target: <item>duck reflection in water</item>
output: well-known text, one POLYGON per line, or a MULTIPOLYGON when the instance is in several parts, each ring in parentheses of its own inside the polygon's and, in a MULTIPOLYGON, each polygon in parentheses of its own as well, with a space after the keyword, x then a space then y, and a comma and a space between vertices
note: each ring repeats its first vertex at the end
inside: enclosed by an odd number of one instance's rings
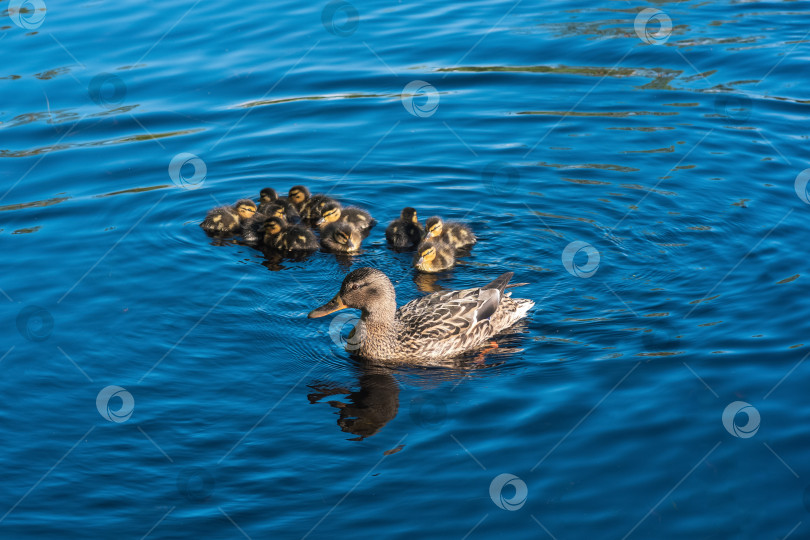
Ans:
POLYGON ((360 365, 359 391, 344 387, 337 387, 328 383, 313 383, 308 386, 314 391, 308 395, 310 403, 317 403, 330 396, 346 396, 345 401, 330 400, 326 403, 339 410, 338 425, 343 432, 358 436, 348 440, 362 440, 375 434, 397 415, 399 404, 399 385, 388 369, 366 365, 360 365))

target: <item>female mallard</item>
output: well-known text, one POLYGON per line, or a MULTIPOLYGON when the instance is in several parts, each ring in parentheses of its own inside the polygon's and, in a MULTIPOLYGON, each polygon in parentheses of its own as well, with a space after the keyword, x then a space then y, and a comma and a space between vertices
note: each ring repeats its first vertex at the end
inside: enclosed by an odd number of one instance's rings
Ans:
POLYGON ((328 251, 345 253, 358 251, 361 246, 363 238, 359 230, 346 223, 339 221, 327 224, 321 231, 321 245, 328 251))
POLYGON ((433 273, 448 269, 453 267, 455 263, 455 249, 450 245, 439 240, 433 239, 426 239, 420 243, 414 256, 413 261, 413 267, 422 272, 433 273))
POLYGON ((369 232, 377 223, 366 210, 355 207, 344 207, 336 201, 332 201, 325 204, 321 209, 321 217, 316 224, 322 230, 330 223, 339 221, 347 224, 356 229, 366 237, 369 232))
POLYGON ((435 216, 428 219, 426 223, 426 234, 425 238, 437 238, 449 244, 456 249, 460 249, 469 247, 475 244, 477 240, 471 229, 465 224, 454 222, 443 223, 440 217, 435 216))
POLYGON ((524 317, 535 302, 528 299, 514 299, 503 293, 513 273, 509 271, 483 287, 456 291, 442 291, 418 298, 397 309, 395 291, 391 282, 383 272, 365 266, 353 271, 346 276, 337 295, 326 304, 309 313, 308 318, 321 317, 345 308, 361 309, 361 316, 347 347, 362 357, 376 360, 425 362, 452 356, 478 348, 494 335, 502 332, 524 317))
POLYGON ((406 249, 414 247, 418 245, 422 239, 424 232, 423 226, 419 223, 416 210, 411 207, 406 207, 401 210, 400 218, 391 222, 385 231, 385 235, 388 242, 392 247, 400 249, 406 249))
POLYGON ((225 206, 217 207, 209 211, 204 220, 200 225, 206 232, 213 234, 228 234, 238 232, 242 226, 250 220, 256 212, 257 208, 254 202, 249 199, 241 199, 231 206, 225 206))
POLYGON ((318 242, 313 233, 308 228, 297 225, 288 225, 283 218, 273 216, 268 218, 264 222, 264 235, 263 239, 264 247, 268 249, 273 250, 285 255, 293 255, 312 252, 318 250, 319 246, 318 242))

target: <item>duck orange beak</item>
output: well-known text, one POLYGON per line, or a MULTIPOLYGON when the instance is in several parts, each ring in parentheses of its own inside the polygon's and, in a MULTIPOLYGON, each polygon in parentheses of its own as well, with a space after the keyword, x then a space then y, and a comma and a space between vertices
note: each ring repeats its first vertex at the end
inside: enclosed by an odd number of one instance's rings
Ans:
POLYGON ((322 317, 342 309, 348 308, 341 299, 339 294, 338 294, 326 304, 315 309, 308 314, 308 318, 317 318, 322 317))

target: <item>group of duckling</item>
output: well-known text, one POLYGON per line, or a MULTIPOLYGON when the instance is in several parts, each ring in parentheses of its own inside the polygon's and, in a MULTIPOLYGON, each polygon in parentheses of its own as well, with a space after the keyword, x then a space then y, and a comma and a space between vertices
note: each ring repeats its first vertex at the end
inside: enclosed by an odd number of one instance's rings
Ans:
MULTIPOLYGON (((270 187, 260 190, 258 205, 250 198, 241 199, 232 205, 215 207, 209 211, 200 226, 210 235, 220 236, 241 234, 245 243, 288 257, 295 258, 307 255, 322 248, 327 251, 350 254, 359 251, 363 241, 377 223, 366 210, 353 206, 344 206, 336 200, 321 194, 312 195, 304 185, 290 187, 287 197, 280 196, 270 187), (319 232, 320 240, 315 236, 313 229, 319 232)), ((457 251, 467 251, 478 241, 471 229, 465 224, 454 222, 444 222, 438 217, 430 217, 424 226, 419 222, 415 208, 407 207, 401 211, 400 218, 391 222, 386 229, 385 234, 389 246, 399 251, 416 249, 412 264, 418 271, 433 273, 454 267, 457 251)))

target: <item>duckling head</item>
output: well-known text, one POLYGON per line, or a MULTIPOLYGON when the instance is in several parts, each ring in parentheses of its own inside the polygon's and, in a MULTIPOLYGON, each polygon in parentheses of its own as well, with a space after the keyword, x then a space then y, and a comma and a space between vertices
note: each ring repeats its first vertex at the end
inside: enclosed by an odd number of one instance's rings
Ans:
POLYGON ((285 208, 279 204, 271 203, 262 211, 269 217, 277 217, 282 219, 286 219, 285 208))
POLYGON ((344 278, 339 293, 326 304, 317 308, 308 314, 308 318, 314 318, 321 317, 342 309, 349 308, 359 309, 363 311, 364 316, 369 313, 389 310, 392 317, 396 309, 395 292, 394 288, 387 276, 382 272, 376 269, 368 267, 362 267, 351 272, 344 278))
POLYGON ((275 202, 278 198, 277 192, 273 189, 268 187, 261 190, 260 193, 260 201, 263 203, 270 203, 275 202))
POLYGON ((339 203, 333 202, 329 202, 323 205, 321 216, 317 223, 318 226, 322 226, 336 221, 340 218, 341 214, 341 208, 339 203))
POLYGON ((288 195, 289 199, 293 204, 297 205, 301 204, 310 198, 310 194, 309 189, 302 185, 297 185, 290 188, 288 195))
POLYGON ((431 242, 425 242, 420 245, 418 251, 416 255, 417 260, 416 261, 415 266, 420 266, 432 263, 436 257, 436 247, 435 243, 431 242))
POLYGON ((237 213, 242 221, 250 219, 256 213, 257 207, 253 201, 249 199, 241 199, 235 203, 234 207, 236 208, 237 213))
POLYGON ((426 234, 425 238, 429 238, 438 237, 442 234, 442 228, 443 224, 441 218, 437 217, 432 217, 427 220, 426 225, 426 234))
POLYGON ((404 207, 401 212, 400 219, 404 222, 410 222, 418 224, 417 212, 414 208, 410 207, 404 207))
POLYGON ((333 240, 337 243, 345 247, 347 252, 353 252, 359 250, 362 240, 360 233, 349 226, 338 227, 333 230, 333 240))
POLYGON ((263 224, 264 236, 265 240, 271 239, 276 237, 283 232, 286 227, 286 223, 284 219, 275 216, 269 218, 265 220, 263 224))

